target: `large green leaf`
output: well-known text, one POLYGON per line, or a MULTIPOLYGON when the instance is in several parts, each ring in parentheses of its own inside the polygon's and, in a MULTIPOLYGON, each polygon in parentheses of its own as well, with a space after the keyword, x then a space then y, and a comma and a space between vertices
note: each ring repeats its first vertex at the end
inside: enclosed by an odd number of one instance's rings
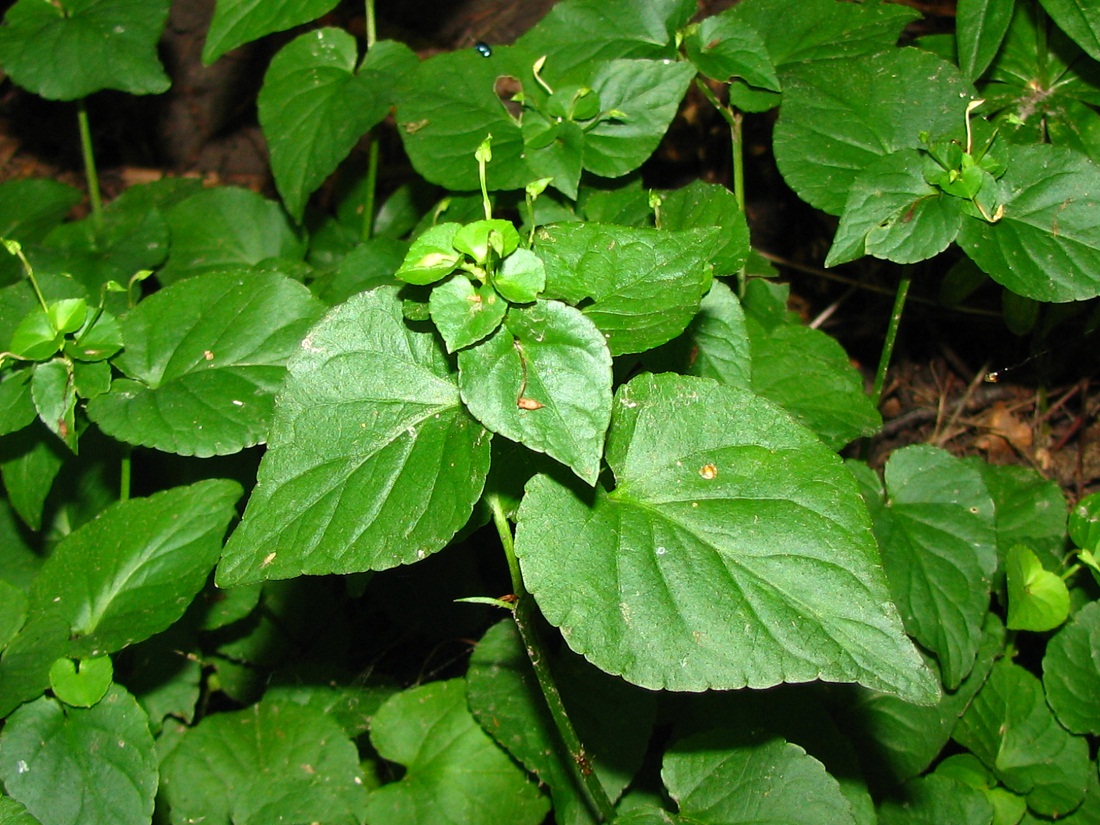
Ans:
POLYGON ((225 53, 239 46, 274 32, 286 30, 318 19, 334 8, 340 0, 217 0, 214 16, 207 33, 202 55, 203 62, 208 65, 225 53))
POLYGON ((879 157, 904 148, 918 148, 922 131, 936 136, 960 129, 972 90, 957 68, 928 53, 909 48, 864 57, 808 63, 783 75, 784 99, 774 138, 775 157, 786 182, 808 203, 831 214, 842 214, 852 183, 879 157))
POLYGON ((0 737, 0 774, 8 794, 19 801, 45 825, 142 825, 150 823, 158 781, 156 752, 146 716, 132 696, 116 684, 99 703, 90 708, 67 708, 55 699, 43 697, 18 709, 7 719, 0 737))
POLYGON ((643 808, 615 819, 625 825, 645 825, 661 821, 683 825, 723 825, 727 823, 774 822, 786 825, 856 825, 849 803, 842 794, 836 780, 826 772, 823 765, 799 747, 776 737, 754 731, 731 732, 717 731, 689 737, 679 742, 665 754, 661 775, 669 794, 678 806, 679 815, 669 815, 657 810, 643 808))
POLYGON ((235 504, 242 492, 236 481, 208 480, 186 487, 174 488, 146 498, 119 502, 60 542, 37 576, 31 591, 32 608, 40 611, 57 610, 68 619, 74 639, 88 655, 115 651, 160 632, 179 618, 201 588, 217 559, 226 527, 235 513, 235 504))
POLYGON ((965 217, 957 241, 968 256, 996 281, 1015 293, 1040 301, 1061 302, 1090 299, 1100 293, 1100 166, 1078 152, 1048 145, 1006 147, 1008 169, 1000 182, 1004 216, 994 224, 977 217, 965 217))
POLYGON ((7 796, 0 795, 0 825, 43 825, 40 821, 29 813, 21 803, 7 796))
POLYGON ((959 0, 957 12, 957 26, 958 62, 965 76, 974 81, 982 75, 997 54, 1012 18, 1015 0, 959 0))
POLYGON ((80 191, 69 185, 47 178, 22 178, 5 181, 0 187, 0 238, 17 240, 24 244, 40 241, 55 226, 60 224, 71 208, 83 199, 80 191))
POLYGON ((196 822, 235 823, 239 825, 262 825, 279 822, 323 822, 327 825, 361 825, 366 792, 356 747, 334 719, 319 708, 288 701, 264 700, 243 710, 210 715, 186 733, 162 762, 162 785, 173 825, 196 822))
POLYGON ((275 418, 254 491, 240 525, 231 537, 218 570, 219 585, 312 574, 378 570, 416 561, 443 548, 468 519, 482 490, 489 463, 489 434, 466 411, 441 343, 433 334, 414 331, 403 319, 395 288, 381 288, 358 295, 332 311, 315 326, 290 364, 288 379, 276 402, 275 418))
POLYGON ((557 298, 574 305, 586 302, 582 310, 604 335, 612 355, 641 352, 666 342, 682 332, 697 312, 711 282, 710 260, 718 238, 718 230, 708 228, 686 231, 667 231, 585 223, 570 223, 539 229, 535 250, 546 265, 546 298, 557 298))
POLYGON ((889 597, 865 509, 851 477, 825 445, 772 404, 745 391, 699 378, 641 375, 618 392, 606 454, 617 487, 585 494, 544 475, 531 480, 518 514, 516 549, 526 583, 549 621, 560 628, 571 647, 598 666, 645 687, 684 690, 767 686, 808 680, 856 681, 921 702, 935 701, 938 689, 905 635, 889 597))
POLYGON ((999 661, 953 732, 953 738, 977 756, 1010 789, 1027 797, 1028 806, 1037 813, 1053 817, 1066 814, 1076 808, 1085 795, 1088 775, 1097 768, 1089 760, 1089 748, 1086 739, 1071 734, 1060 726, 1044 699, 1040 681, 1022 667, 1006 659, 999 661))
POLYGON ((305 250, 304 241, 290 225, 286 215, 278 205, 249 190, 225 186, 201 191, 166 210, 164 214, 172 233, 171 253, 165 266, 156 273, 163 286, 194 274, 251 266, 273 258, 301 259, 305 250))
POLYGON ((494 49, 492 58, 486 59, 470 49, 436 55, 423 62, 406 76, 396 115, 400 135, 409 158, 418 172, 427 180, 455 191, 475 190, 479 187, 478 168, 474 153, 487 135, 492 134, 492 160, 486 169, 489 189, 519 189, 538 176, 527 168, 523 138, 520 127, 494 89, 498 77, 514 77, 533 84, 530 58, 510 46, 494 49))
MULTIPOLYGON (((514 623, 506 620, 493 626, 481 639, 471 658, 466 680, 469 707, 484 729, 514 757, 551 789, 556 820, 560 825, 595 825, 594 815, 576 786, 576 782, 514 623)), ((655 707, 654 696, 606 675, 576 657, 554 657, 555 680, 569 706, 570 716, 586 749, 592 767, 612 802, 617 799, 638 769, 651 734, 655 707), (613 714, 605 713, 607 707, 616 708, 613 714)))
POLYGON ((675 33, 687 23, 696 10, 691 0, 652 0, 643 4, 630 0, 568 0, 556 4, 541 22, 517 41, 517 46, 535 57, 547 54, 546 73, 552 84, 571 82, 582 83, 590 76, 591 68, 619 58, 657 58, 673 56, 672 43, 675 33))
POLYGON ((421 825, 429 822, 471 825, 496 825, 503 820, 516 825, 539 825, 549 806, 536 787, 478 725, 467 708, 465 686, 461 679, 418 686, 393 696, 379 709, 372 722, 371 741, 382 757, 405 766, 407 771, 401 780, 378 788, 370 794, 366 808, 367 820, 374 825, 421 825))
POLYGON ((1061 29, 1066 33, 1095 60, 1100 61, 1100 8, 1088 0, 1041 0, 1044 9, 1061 29))
POLYGON ((611 414, 612 388, 612 359, 600 331, 578 310, 555 301, 540 301, 528 307, 511 307, 503 327, 484 343, 459 353, 460 385, 462 396, 471 413, 489 429, 567 464, 587 483, 594 484, 600 468, 604 439, 611 414))
POLYGON ((696 180, 686 186, 662 194, 660 207, 661 227, 667 230, 686 230, 712 226, 720 228, 720 249, 716 250, 712 259, 716 276, 737 274, 744 267, 750 252, 749 232, 744 211, 739 207, 735 194, 720 184, 709 184, 696 180))
POLYGON ((158 94, 167 90, 170 82, 157 55, 157 44, 168 16, 169 0, 19 0, 6 14, 0 32, 0 64, 15 83, 45 98, 55 100, 73 100, 103 89, 114 89, 138 95, 158 94))
POLYGON ((1047 700, 1061 724, 1074 733, 1083 734, 1087 733, 1100 734, 1100 602, 1093 601, 1081 608, 1073 617, 1049 642, 1043 661, 1043 681, 1047 700))
POLYGON ((1047 479, 1031 468, 1011 465, 993 465, 976 457, 966 460, 979 471, 995 505, 998 553, 1002 562, 1011 546, 1023 543, 1037 553, 1050 570, 1061 564, 1064 553, 1067 524, 1066 499, 1061 487, 1055 482, 1047 479))
POLYGON ((283 48, 270 62, 257 102, 259 118, 271 152, 272 172, 289 214, 300 222, 307 199, 350 153, 359 139, 387 115, 393 94, 386 86, 386 68, 392 71, 391 85, 410 64, 416 65, 415 57, 405 46, 388 40, 374 45, 357 71, 358 45, 351 35, 340 29, 326 28, 305 33, 283 48))
POLYGON ((176 453, 204 457, 234 453, 264 441, 272 418, 275 393, 286 375, 285 364, 323 308, 303 285, 275 273, 253 273, 237 271, 198 275, 176 283, 148 297, 121 319, 127 349, 112 362, 131 380, 115 380, 109 393, 97 397, 88 404, 88 414, 106 433, 122 441, 176 453))
POLYGON ((583 168, 603 177, 619 177, 637 168, 653 153, 676 113, 682 99, 695 75, 695 70, 690 64, 679 62, 643 60, 617 60, 601 65, 590 82, 592 90, 598 95, 603 111, 616 113, 600 120, 584 134, 583 168))
POLYGON ((22 520, 34 531, 41 527, 46 500, 68 452, 57 437, 39 423, 0 438, 0 472, 9 503, 22 520))
MULTIPOLYGON (((938 657, 945 686, 954 690, 971 670, 980 644, 982 624, 989 605, 992 580, 997 564, 994 505, 978 471, 942 450, 926 445, 913 445, 892 453, 885 470, 885 491, 874 481, 875 487, 864 494, 871 511, 891 591, 909 633, 938 657)), ((861 481, 870 485, 872 476, 861 474, 861 481)))

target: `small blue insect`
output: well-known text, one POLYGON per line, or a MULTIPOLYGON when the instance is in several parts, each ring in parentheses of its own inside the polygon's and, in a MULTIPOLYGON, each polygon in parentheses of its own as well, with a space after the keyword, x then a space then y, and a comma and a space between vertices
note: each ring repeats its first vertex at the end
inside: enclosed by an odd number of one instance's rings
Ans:
POLYGON ((474 45, 474 49, 483 57, 488 58, 492 56, 492 50, 490 46, 483 41, 479 41, 474 45))

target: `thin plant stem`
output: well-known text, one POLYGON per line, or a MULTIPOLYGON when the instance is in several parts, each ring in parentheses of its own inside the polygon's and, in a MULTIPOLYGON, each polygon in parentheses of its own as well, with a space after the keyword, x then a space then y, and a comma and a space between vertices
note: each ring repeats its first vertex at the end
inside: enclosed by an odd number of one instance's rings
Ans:
POLYGON ((545 650, 542 645, 536 625, 537 612, 531 596, 526 592, 515 553, 511 528, 498 495, 489 495, 486 499, 504 550, 516 599, 513 614, 516 625, 554 723, 562 742, 569 753, 571 765, 578 783, 585 790, 601 821, 610 823, 616 815, 613 805, 596 776, 587 753, 568 716, 550 669, 545 650))
POLYGON ((875 377, 871 400, 875 408, 879 406, 887 372, 890 364, 906 299, 911 283, 911 274, 907 271, 899 281, 895 295, 895 299, 884 343, 875 377))
POLYGON ((126 501, 130 499, 132 460, 131 451, 127 449, 120 461, 120 501, 126 501))
MULTIPOLYGON (((377 135, 373 129, 369 135, 368 159, 366 191, 364 195, 361 231, 361 240, 366 241, 373 238, 376 195, 380 150, 377 135)), ((365 0, 366 27, 366 45, 368 54, 375 45, 377 38, 374 0, 365 0)))
POLYGON ((79 100, 77 113, 82 152, 92 214, 93 224, 98 232, 102 226, 102 202, 92 143, 87 110, 84 100, 79 100))

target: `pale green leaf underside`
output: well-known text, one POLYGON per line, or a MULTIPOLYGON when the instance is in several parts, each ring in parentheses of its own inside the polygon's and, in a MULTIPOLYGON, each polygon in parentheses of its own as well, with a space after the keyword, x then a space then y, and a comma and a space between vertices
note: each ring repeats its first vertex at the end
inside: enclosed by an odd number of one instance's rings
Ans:
POLYGON ((219 585, 239 584, 263 579, 384 569, 423 558, 443 548, 468 519, 481 492, 489 464, 489 434, 464 409, 440 341, 430 333, 413 331, 404 321, 395 288, 382 288, 358 295, 329 313, 314 327, 289 365, 289 376, 277 402, 269 447, 241 525, 230 539, 218 571, 219 585))
POLYGON ((607 455, 618 485, 614 492, 584 496, 544 475, 531 481, 519 512, 516 545, 526 583, 548 619, 561 629, 570 646, 601 668, 645 687, 684 690, 723 689, 815 680, 855 681, 920 702, 935 701, 938 688, 905 636, 888 594, 865 510, 852 479, 831 451, 777 408, 750 393, 703 379, 644 375, 629 383, 617 396, 607 455))
POLYGON ((111 436, 127 442, 179 454, 203 457, 233 453, 266 440, 272 414, 274 395, 286 374, 285 363, 323 307, 303 285, 275 273, 251 273, 238 271, 197 276, 176 283, 142 301, 122 319, 127 350, 113 362, 132 380, 117 380, 109 393, 93 399, 88 408, 89 417, 111 436))

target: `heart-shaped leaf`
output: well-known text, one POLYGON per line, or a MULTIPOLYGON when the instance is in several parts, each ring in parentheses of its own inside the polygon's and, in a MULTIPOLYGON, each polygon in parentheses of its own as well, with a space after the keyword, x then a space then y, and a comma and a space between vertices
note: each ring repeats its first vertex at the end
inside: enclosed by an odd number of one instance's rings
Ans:
POLYGON ((274 396, 286 374, 285 364, 323 308, 303 285, 276 273, 252 273, 237 271, 200 275, 176 283, 148 297, 121 319, 127 349, 113 363, 131 379, 115 381, 110 392, 93 399, 88 406, 88 416, 110 435, 124 441, 184 455, 208 456, 230 454, 265 441, 273 414, 274 396))
POLYGON ((886 589, 865 508, 848 473, 825 445, 775 406, 745 391, 706 380, 668 375, 640 375, 617 393, 606 458, 616 478, 614 491, 581 492, 543 475, 531 480, 518 514, 516 547, 525 581, 549 621, 559 627, 570 646, 601 668, 645 687, 684 690, 723 689, 813 680, 856 681, 921 702, 935 702, 939 689, 905 636, 886 589))
POLYGON ((429 309, 431 317, 444 340, 449 353, 469 346, 492 334, 500 325, 508 309, 508 303, 489 284, 475 285, 466 275, 459 274, 434 288, 429 299, 429 309))
POLYGON ((50 100, 76 100, 103 89, 115 89, 137 95, 161 93, 168 89, 170 82, 157 55, 157 45, 169 13, 169 0, 146 0, 136 3, 131 0, 20 0, 6 12, 0 32, 0 62, 9 76, 20 86, 50 100))
POLYGON ((271 435, 243 521, 231 537, 218 570, 218 585, 242 584, 267 578, 382 569, 413 562, 443 548, 467 521, 482 490, 489 465, 489 434, 467 413, 460 400, 457 383, 439 339, 431 333, 414 331, 404 320, 396 289, 383 287, 358 295, 331 311, 312 330, 288 366, 289 374, 277 402, 271 435))
POLYGON ((398 825, 421 825, 426 822, 458 821, 470 825, 497 825, 503 818, 516 825, 538 825, 549 807, 539 790, 478 725, 468 710, 464 681, 456 680, 421 685, 393 696, 378 710, 371 725, 371 741, 381 756, 406 767, 404 778, 374 790, 367 800, 366 813, 368 821, 398 825))
POLYGON ((1067 619, 1070 608, 1070 596, 1064 581, 1054 573, 1045 570, 1036 555, 1026 546, 1016 544, 1008 552, 1005 565, 1008 597, 1007 627, 1012 630, 1026 630, 1042 632, 1056 628, 1067 619))

